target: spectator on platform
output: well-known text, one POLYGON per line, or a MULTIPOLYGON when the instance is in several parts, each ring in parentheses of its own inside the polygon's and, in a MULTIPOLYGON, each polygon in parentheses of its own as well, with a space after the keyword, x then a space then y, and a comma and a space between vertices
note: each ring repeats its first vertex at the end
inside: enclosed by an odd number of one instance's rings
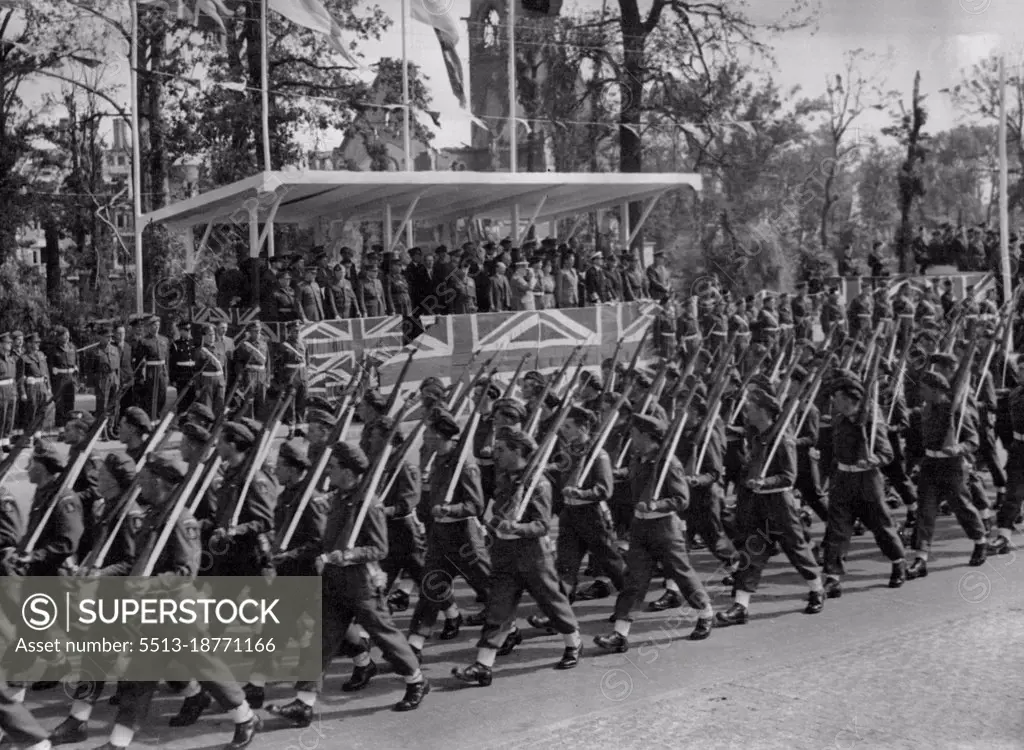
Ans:
POLYGON ((225 260, 225 265, 216 271, 214 275, 217 288, 217 307, 224 309, 239 306, 244 297, 248 297, 248 281, 243 273, 239 268, 237 258, 233 255, 229 255, 225 260))
POLYGON ((512 294, 505 264, 500 260, 495 262, 489 275, 487 291, 488 303, 491 312, 504 312, 512 309, 512 294))
POLYGON ((888 275, 882 255, 884 246, 882 242, 877 241, 873 243, 872 250, 868 257, 867 261, 870 271, 871 277, 881 278, 888 275))
POLYGON ((391 263, 390 270, 386 280, 385 290, 387 310, 389 315, 399 315, 405 317, 413 316, 413 309, 410 292, 410 286, 405 271, 405 266, 398 258, 394 258, 391 263))
POLYGON ((330 285, 324 291, 325 304, 328 317, 332 319, 347 319, 359 317, 359 308, 357 303, 355 289, 348 277, 344 265, 340 265, 333 270, 330 285))
POLYGON ((325 309, 323 292, 316 280, 319 268, 315 265, 308 265, 304 272, 305 279, 299 290, 298 301, 302 320, 306 322, 319 322, 325 320, 325 309))
POLYGON ((531 290, 534 296, 533 309, 538 310, 544 309, 544 298, 542 274, 543 262, 543 255, 535 254, 529 257, 529 265, 531 280, 531 290))
POLYGON ((613 252, 609 250, 604 257, 604 272, 608 288, 614 301, 622 300, 623 296, 622 279, 621 270, 618 265, 617 258, 613 252))
POLYGON ((316 267, 316 282, 322 291, 329 285, 332 279, 332 269, 329 256, 325 247, 320 245, 314 247, 312 254, 313 261, 316 267))
POLYGON ((477 291, 477 304, 478 312, 484 313, 491 312, 490 285, 490 277, 494 267, 495 261, 489 259, 483 261, 474 277, 474 281, 477 291))
POLYGON ((557 307, 555 296, 555 279, 553 273, 553 262, 549 257, 545 257, 541 269, 541 284, 543 292, 543 305, 544 309, 553 309, 557 307))
POLYGON ((636 256, 627 250, 621 254, 622 271, 621 269, 623 301, 635 301, 648 297, 647 284, 645 276, 641 271, 636 256))
POLYGON ((612 301, 612 291, 603 267, 603 258, 599 252, 594 252, 590 259, 592 265, 585 273, 586 299, 588 305, 595 305, 612 301))
POLYGON ((451 260, 446 246, 440 245, 436 250, 436 261, 431 274, 432 293, 437 299, 437 305, 436 314, 449 314, 451 301, 450 285, 455 269, 455 265, 451 260))
POLYGON ((277 288, 273 292, 268 299, 270 314, 269 320, 284 322, 301 319, 302 315, 294 292, 291 283, 291 272, 287 269, 283 269, 277 277, 276 284, 277 288))
POLYGON ((511 290, 511 311, 531 311, 535 309, 533 292, 534 282, 532 274, 526 261, 522 260, 516 262, 513 274, 508 284, 511 290))
POLYGON ((379 278, 379 265, 367 265, 360 275, 355 289, 357 306, 361 317, 367 318, 382 317, 387 314, 385 295, 382 283, 379 278))
POLYGON ((562 255, 560 268, 555 277, 555 303, 558 308, 571 308, 579 306, 579 276, 575 268, 576 258, 574 252, 568 251, 562 255))
POLYGON ((854 277, 862 275, 853 254, 853 250, 852 246, 847 246, 844 250, 842 257, 840 258, 838 272, 840 277, 854 277))
POLYGON ((662 250, 654 253, 654 264, 646 269, 647 284, 651 297, 657 301, 661 301, 668 297, 672 290, 670 270, 665 266, 665 254, 662 250))
POLYGON ((475 282, 470 272, 474 261, 469 257, 464 257, 459 263, 458 267, 450 281, 450 288, 453 293, 451 305, 451 314, 471 314, 477 312, 477 291, 475 282))
POLYGON ((341 259, 339 265, 343 272, 347 280, 351 283, 356 278, 357 270, 354 261, 354 253, 353 249, 347 246, 343 246, 339 252, 341 259))
POLYGON ((405 270, 405 276, 408 283, 409 292, 415 315, 428 314, 423 308, 424 301, 431 295, 431 273, 424 264, 423 251, 418 247, 414 247, 409 250, 409 264, 405 270))

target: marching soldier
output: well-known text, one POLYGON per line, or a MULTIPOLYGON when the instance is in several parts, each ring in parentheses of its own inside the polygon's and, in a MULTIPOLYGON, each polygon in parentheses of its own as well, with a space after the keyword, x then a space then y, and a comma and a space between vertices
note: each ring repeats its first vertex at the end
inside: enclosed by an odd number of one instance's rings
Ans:
MULTIPOLYGON (((187 468, 181 461, 160 453, 148 457, 142 474, 140 502, 149 509, 136 540, 136 549, 147 549, 151 537, 163 533, 159 523, 177 488, 187 477, 187 468)), ((238 684, 213 679, 213 675, 224 674, 225 667, 212 652, 197 652, 190 657, 201 660, 200 673, 206 679, 200 684, 227 709, 234 724, 234 735, 224 750, 242 750, 251 744, 262 723, 245 700, 244 692, 238 684)), ((152 574, 192 579, 198 574, 201 552, 199 527, 186 507, 181 512, 165 548, 155 564, 152 574)), ((132 681, 124 684, 109 742, 100 750, 118 750, 127 748, 147 717, 158 683, 132 681)))
MULTIPOLYGON (((838 598, 842 592, 840 577, 844 572, 843 559, 848 549, 856 521, 860 520, 873 535, 881 551, 893 563, 889 588, 900 588, 907 579, 903 545, 895 529, 886 505, 883 478, 879 468, 892 461, 892 451, 881 414, 866 414, 868 420, 876 419, 873 428, 860 422, 865 394, 864 387, 858 380, 843 378, 832 385, 834 404, 832 430, 836 470, 830 482, 828 516, 824 547, 825 593, 830 598, 838 598)), ((877 405, 869 403, 868 407, 877 410, 877 405)))
POLYGON ((101 341, 93 356, 93 364, 95 380, 96 406, 94 415, 97 420, 107 418, 112 426, 117 423, 117 414, 121 383, 121 352, 112 339, 112 331, 105 327, 100 330, 101 341))
POLYGON ((832 335, 834 339, 842 338, 836 334, 842 334, 846 332, 846 315, 839 298, 839 289, 832 287, 829 290, 826 300, 822 308, 820 316, 821 325, 824 335, 828 338, 834 327, 839 326, 839 331, 832 335))
POLYGON ((773 455, 768 455, 774 446, 769 444, 773 429, 782 412, 781 406, 773 396, 756 388, 751 390, 745 405, 745 421, 749 428, 750 457, 745 467, 744 481, 738 493, 735 515, 737 549, 744 558, 734 576, 733 604, 727 612, 716 614, 716 623, 723 626, 747 623, 750 597, 757 590, 763 570, 769 559, 772 542, 777 542, 793 565, 809 585, 810 593, 805 613, 814 614, 822 611, 825 599, 819 570, 803 534, 803 527, 797 506, 791 494, 796 475, 796 453, 794 439, 788 434, 782 436, 773 455))
POLYGON ((978 441, 973 416, 962 408, 954 408, 950 398, 949 380, 935 372, 926 372, 921 376, 919 384, 924 406, 915 414, 910 425, 914 443, 913 458, 921 461, 918 483, 918 522, 914 543, 915 559, 907 573, 908 580, 927 576, 927 563, 939 508, 942 502, 948 503, 965 533, 975 546, 968 565, 979 566, 985 564, 987 548, 982 520, 979 512, 970 501, 967 485, 966 457, 977 449, 978 441), (959 435, 955 435, 958 423, 962 427, 959 435))
POLYGON ((15 426, 16 409, 18 404, 17 371, 18 367, 16 359, 12 353, 12 336, 8 333, 2 333, 0 337, 0 451, 9 451, 11 447, 11 436, 15 426))
POLYGON ((118 440, 125 445, 127 453, 137 464, 145 451, 146 445, 153 430, 153 425, 147 414, 139 407, 130 407, 121 416, 118 433, 118 440))
POLYGON ((1019 515, 1024 504, 1024 372, 1022 368, 1024 359, 1018 358, 1014 362, 1018 383, 1007 396, 1007 411, 1011 420, 1012 440, 1006 447, 1007 455, 1006 469, 1007 479, 1007 493, 997 511, 995 533, 989 542, 988 554, 1007 554, 1014 549, 1011 539, 1019 515))
POLYGON ((690 640, 704 640, 710 635, 714 621, 714 614, 709 596, 689 561, 681 517, 689 503, 689 490, 683 467, 675 455, 668 456, 667 474, 658 496, 654 495, 663 466, 657 460, 668 430, 665 421, 642 415, 635 415, 631 422, 633 442, 636 446, 636 454, 630 469, 632 495, 637 498, 631 530, 630 548, 627 554, 627 581, 615 604, 613 634, 596 636, 594 643, 605 650, 621 653, 629 650, 628 636, 632 619, 630 613, 646 593, 656 564, 660 563, 667 577, 674 580, 686 600, 698 613, 697 623, 690 635, 690 640))
POLYGON ((170 382, 174 386, 177 395, 175 409, 178 414, 184 413, 195 400, 198 384, 193 385, 187 394, 183 391, 193 382, 193 378, 197 370, 190 323, 186 320, 177 320, 174 326, 175 339, 170 346, 168 363, 169 367, 170 382))
POLYGON ((812 340, 813 326, 811 320, 811 315, 813 307, 813 303, 807 292, 808 286, 806 282, 801 282, 796 285, 797 295, 793 298, 791 307, 795 334, 798 340, 812 340))
POLYGON ((56 345, 49 358, 50 372, 56 407, 55 419, 57 428, 63 427, 74 409, 79 368, 76 347, 71 343, 69 330, 62 326, 57 326, 54 330, 56 345))
POLYGON ((197 385, 197 401, 205 405, 215 413, 220 413, 225 407, 226 368, 227 363, 222 350, 216 343, 216 330, 212 324, 204 324, 201 329, 201 343, 195 350, 193 354, 193 360, 200 373, 200 381, 197 385))
MULTIPOLYGON (((828 517, 825 494, 822 489, 820 466, 820 453, 817 447, 821 439, 820 432, 820 421, 821 417, 818 407, 812 402, 807 405, 805 412, 794 417, 797 422, 794 426, 795 430, 801 417, 803 421, 795 440, 797 460, 797 473, 794 489, 800 493, 802 504, 813 511, 822 521, 827 523, 828 517)), ((791 374, 788 398, 797 398, 808 377, 807 371, 801 366, 796 366, 791 374)), ((818 550, 818 544, 813 549, 818 550)))
POLYGON ((524 591, 531 595, 552 627, 564 636, 565 650, 554 668, 564 670, 578 667, 583 651, 578 622, 560 585, 549 551, 547 539, 551 524, 551 489, 546 479, 541 476, 521 518, 515 519, 526 481, 532 479, 524 474, 528 461, 538 447, 531 437, 520 431, 502 429, 496 436, 494 455, 499 474, 492 523, 495 536, 491 550, 494 564, 485 624, 478 643, 476 662, 462 669, 453 668, 452 675, 461 682, 485 686, 492 683, 492 668, 499 651, 512 634, 518 606, 524 591))
POLYGON ((269 373, 267 371, 269 357, 266 345, 261 339, 262 326, 257 320, 248 324, 245 330, 245 337, 235 350, 232 359, 233 383, 237 383, 240 391, 248 391, 250 397, 246 400, 241 413, 249 417, 262 415, 265 407, 269 373))
POLYGON ((480 470, 470 455, 460 469, 456 438, 461 431, 452 414, 437 408, 428 417, 424 440, 427 450, 437 455, 421 503, 429 512, 432 522, 428 527, 421 593, 412 617, 409 642, 415 653, 421 654, 425 641, 430 635, 439 613, 444 612, 445 622, 438 640, 451 640, 458 636, 464 620, 453 595, 453 583, 456 575, 462 576, 479 595, 486 592, 491 571, 489 558, 478 519, 483 513, 485 505, 480 479, 480 470))
POLYGON ((25 339, 25 352, 19 357, 17 378, 22 426, 27 427, 35 422, 39 415, 41 409, 45 409, 48 400, 52 394, 48 367, 45 356, 39 349, 40 337, 37 333, 31 333, 25 339))
MULTIPOLYGON (((322 578, 324 602, 322 664, 324 673, 341 649, 353 621, 364 628, 406 684, 405 696, 392 708, 399 712, 416 710, 430 690, 430 685, 421 672, 418 661, 409 644, 395 627, 384 605, 379 564, 387 555, 388 547, 385 517, 379 503, 371 503, 356 536, 355 545, 349 549, 348 542, 364 499, 355 492, 369 467, 367 456, 356 446, 341 442, 333 447, 328 467, 332 487, 321 555, 315 559, 322 578)), ((313 710, 322 681, 299 683, 295 700, 287 704, 268 706, 268 711, 298 726, 307 726, 312 722, 313 710)))

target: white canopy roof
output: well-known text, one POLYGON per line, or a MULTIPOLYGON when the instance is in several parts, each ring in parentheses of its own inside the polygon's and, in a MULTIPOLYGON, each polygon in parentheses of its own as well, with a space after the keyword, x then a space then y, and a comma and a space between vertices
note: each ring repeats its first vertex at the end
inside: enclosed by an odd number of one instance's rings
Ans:
POLYGON ((142 224, 163 223, 178 228, 209 224, 249 222, 248 206, 257 205, 261 222, 268 219, 279 196, 280 204, 272 219, 276 223, 309 224, 324 216, 346 221, 381 220, 388 204, 396 221, 415 203, 412 221, 439 224, 466 217, 508 221, 513 203, 518 205, 522 219, 535 217, 538 223, 659 196, 665 191, 684 186, 702 190, 702 178, 697 174, 669 173, 588 173, 408 172, 289 171, 262 173, 144 215, 142 224))

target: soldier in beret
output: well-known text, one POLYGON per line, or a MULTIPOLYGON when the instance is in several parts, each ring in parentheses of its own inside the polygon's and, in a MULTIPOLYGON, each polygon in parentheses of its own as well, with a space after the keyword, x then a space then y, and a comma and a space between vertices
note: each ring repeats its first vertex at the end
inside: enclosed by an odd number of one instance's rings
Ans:
POLYGON ((16 384, 17 370, 17 362, 11 350, 12 344, 12 339, 9 333, 1 333, 0 338, 0 452, 9 450, 11 446, 11 435, 15 426, 15 419, 18 402, 18 393, 16 384))
POLYGON ((987 547, 981 515, 971 502, 967 484, 967 468, 965 458, 978 449, 978 439, 974 417, 969 408, 953 408, 949 381, 940 373, 929 371, 920 376, 919 389, 925 405, 912 417, 910 430, 912 435, 908 449, 912 461, 921 461, 918 482, 918 523, 913 544, 915 559, 908 570, 907 578, 911 580, 927 576, 927 562, 939 507, 944 502, 948 503, 965 533, 975 544, 969 563, 972 567, 984 565, 987 554, 987 547))
POLYGON ((132 407, 124 411, 121 418, 118 433, 118 440, 124 444, 130 457, 137 462, 142 458, 149 438, 153 431, 153 425, 147 413, 140 407, 132 407))
POLYGON ((880 549, 893 564, 889 588, 899 588, 907 580, 903 545, 896 532, 885 501, 883 477, 878 468, 892 461, 892 451, 881 415, 863 414, 865 393, 863 385, 856 379, 844 379, 833 386, 835 405, 833 412, 832 431, 836 471, 830 482, 828 516, 824 547, 825 593, 830 598, 838 598, 842 593, 840 578, 844 571, 843 559, 848 549, 856 521, 861 520, 872 533, 880 549), (866 425, 862 421, 865 417, 875 422, 866 425), (870 435, 874 431, 872 446, 870 435))
MULTIPOLYGON (((140 478, 141 493, 140 502, 149 509, 136 539, 137 550, 149 549, 153 537, 163 532, 164 510, 187 475, 187 466, 171 454, 157 453, 148 457, 140 478)), ((152 576, 166 575, 192 579, 199 573, 201 553, 200 530, 187 507, 182 509, 163 551, 154 563, 152 576)), ((236 683, 214 680, 188 686, 186 696, 194 689, 197 695, 211 695, 226 709, 234 724, 233 738, 226 747, 242 749, 249 746, 262 724, 247 702, 242 688, 236 683)), ((157 682, 125 682, 108 745, 114 748, 127 748, 145 720, 157 687, 157 682)), ((199 667, 199 674, 223 674, 226 668, 214 653, 197 653, 190 658, 205 661, 199 667)), ((178 716, 171 719, 171 726, 182 726, 178 716)))
POLYGON ((749 428, 748 438, 750 454, 745 469, 743 482, 738 492, 735 514, 736 537, 734 541, 739 552, 749 558, 749 564, 740 566, 734 576, 733 604, 727 612, 717 614, 716 621, 719 625, 734 625, 747 623, 750 597, 757 590, 763 570, 769 560, 771 543, 775 541, 810 587, 806 614, 817 614, 823 609, 825 599, 819 570, 804 536, 799 510, 791 494, 796 477, 797 461, 794 437, 787 431, 777 438, 777 425, 782 409, 776 398, 760 389, 752 389, 745 406, 745 420, 749 428))
MULTIPOLYGON (((322 672, 326 671, 343 646, 347 633, 353 621, 364 628, 406 684, 406 694, 393 708, 397 711, 411 711, 419 707, 430 688, 408 643, 394 625, 384 605, 380 565, 388 551, 386 522, 383 510, 378 503, 371 503, 354 541, 350 545, 350 535, 364 499, 356 491, 369 466, 367 456, 356 446, 340 442, 333 447, 328 467, 332 489, 321 554, 315 560, 323 582, 323 625, 322 672)), ((322 685, 322 678, 318 683, 306 682, 297 685, 297 696, 291 703, 268 706, 268 711, 284 718, 298 726, 309 726, 313 717, 313 708, 322 685)))
MULTIPOLYGON (((303 508, 298 507, 311 463, 306 445, 302 441, 292 440, 283 444, 279 450, 275 467, 276 478, 281 489, 274 510, 274 530, 269 563, 279 576, 318 576, 315 561, 323 548, 328 510, 326 497, 315 493, 303 508), (285 536, 290 533, 288 543, 284 546, 285 536)), ((265 699, 266 677, 272 671, 272 653, 260 656, 249 683, 244 688, 247 702, 254 708, 262 708, 265 699)), ((262 635, 275 638, 278 643, 289 634, 282 630, 276 635, 265 631, 262 635)), ((320 601, 308 613, 320 615, 320 601)), ((293 613, 298 620, 308 614, 304 611, 293 613)), ((300 659, 310 651, 304 648, 300 653, 300 659)))
POLYGON ((415 652, 420 654, 439 614, 444 613, 445 623, 439 640, 451 640, 458 636, 464 621, 453 595, 453 582, 456 575, 462 576, 479 595, 486 593, 491 572, 489 556, 478 519, 483 513, 485 505, 479 470, 474 458, 469 454, 460 470, 457 438, 460 430, 452 415, 445 410, 435 409, 428 417, 424 440, 427 450, 435 454, 436 458, 420 504, 431 520, 428 527, 422 591, 412 617, 409 641, 415 652))
POLYGON ((77 350, 71 341, 69 331, 64 326, 57 326, 54 330, 55 346, 48 359, 56 408, 55 418, 57 428, 62 427, 68 418, 68 414, 74 410, 76 391, 79 369, 78 363, 77 350))
POLYGON ((492 547, 493 568, 490 597, 475 663, 462 669, 453 668, 452 675, 461 682, 483 686, 491 685, 493 664, 500 648, 508 648, 508 638, 521 643, 522 637, 514 627, 516 612, 523 593, 530 593, 553 630, 563 634, 565 649, 555 668, 565 670, 577 667, 582 655, 582 643, 577 619, 560 585, 550 553, 548 536, 551 524, 551 487, 542 474, 524 509, 520 512, 525 485, 534 478, 525 475, 526 464, 537 447, 535 441, 523 432, 504 428, 496 435, 495 459, 498 470, 498 482, 491 525, 495 536, 492 547))
POLYGON ((206 430, 210 429, 216 420, 216 417, 212 409, 204 403, 193 403, 185 413, 183 421, 193 424, 206 430))
MULTIPOLYGON (((399 580, 404 572, 410 578, 414 585, 419 586, 423 575, 426 545, 423 527, 416 515, 416 510, 421 498, 421 489, 419 468, 403 458, 390 473, 389 485, 391 489, 381 500, 387 522, 389 554, 382 564, 382 568, 387 576, 388 604, 393 611, 406 611, 410 603, 408 590, 403 588, 403 582, 399 580)), ((387 438, 395 426, 394 421, 385 415, 364 429, 368 449, 366 453, 372 461, 383 452, 387 438)), ((393 448, 398 449, 405 443, 403 433, 399 428, 392 437, 393 448)))
POLYGON ((34 548, 20 554, 13 548, 8 551, 2 563, 6 573, 33 576, 56 576, 69 558, 76 554, 84 531, 83 513, 81 503, 75 493, 69 490, 56 497, 61 484, 61 476, 67 468, 67 463, 52 443, 38 441, 35 446, 28 468, 28 479, 36 488, 30 508, 25 533, 32 534, 42 523, 42 530, 34 548))
POLYGON ((44 354, 39 350, 40 336, 33 332, 25 338, 25 350, 18 360, 17 381, 20 403, 18 420, 23 428, 27 428, 35 422, 53 392, 50 383, 49 369, 44 354))
POLYGON ((669 455, 667 468, 658 459, 669 428, 664 421, 647 415, 633 415, 631 423, 631 438, 637 450, 630 466, 631 492, 637 500, 631 529, 630 546, 626 556, 628 574, 625 586, 617 598, 614 611, 614 630, 611 634, 597 636, 593 641, 602 649, 619 653, 627 651, 632 610, 646 593, 656 564, 660 563, 667 577, 675 581, 685 600, 698 612, 698 619, 690 640, 703 640, 709 636, 714 623, 714 614, 709 597, 688 559, 682 516, 689 503, 689 489, 682 464, 675 455, 669 455), (663 471, 667 472, 658 494, 654 494, 663 471))
MULTIPOLYGON (((125 454, 111 451, 97 468, 97 483, 100 499, 86 515, 95 528, 110 529, 118 517, 122 498, 136 478, 135 462, 125 454)), ((73 564, 68 572, 101 577, 126 576, 130 574, 137 555, 137 543, 145 515, 141 506, 132 500, 123 522, 119 526, 104 558, 93 569, 86 571, 73 564)), ((75 687, 72 705, 68 717, 58 725, 50 735, 52 745, 82 743, 88 738, 88 722, 105 686, 104 680, 79 682, 75 687)), ((109 673, 113 668, 113 662, 108 662, 102 668, 103 673, 109 673)), ((92 544, 82 543, 82 553, 91 550, 92 544)), ((119 684, 118 693, 123 697, 123 684, 119 684)), ((93 543, 101 541, 97 537, 93 543)))

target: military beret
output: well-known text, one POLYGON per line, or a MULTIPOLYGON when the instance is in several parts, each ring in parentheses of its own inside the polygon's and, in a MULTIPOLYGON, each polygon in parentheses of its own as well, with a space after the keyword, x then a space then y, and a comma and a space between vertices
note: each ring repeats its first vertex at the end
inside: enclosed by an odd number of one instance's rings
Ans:
POLYGON ((251 431, 254 436, 258 435, 264 430, 264 425, 260 421, 250 418, 240 418, 235 421, 242 425, 243 425, 251 431))
POLYGON ((251 447, 256 438, 252 431, 246 425, 239 422, 229 422, 224 425, 223 434, 224 439, 244 449, 251 447))
POLYGON ((369 467, 369 460, 363 451, 359 446, 343 442, 340 442, 333 447, 332 454, 332 459, 342 468, 346 468, 358 474, 362 474, 366 472, 369 467))
POLYGON ((567 416, 575 422, 576 424, 592 428, 597 424, 598 418, 593 412, 580 406, 574 406, 570 408, 567 416))
POLYGON ((541 387, 545 386, 547 381, 544 375, 538 371, 532 370, 526 373, 523 378, 524 383, 527 382, 531 382, 535 383, 541 387))
POLYGON ((945 368, 955 369, 958 365, 958 361, 956 357, 952 355, 943 353, 935 353, 929 359, 929 364, 936 365, 945 368))
POLYGON ((85 414, 77 418, 69 420, 65 426, 65 429, 71 428, 80 430, 84 432, 88 432, 95 422, 94 418, 91 415, 85 414))
POLYGON ((476 384, 476 387, 481 388, 486 387, 486 395, 488 399, 495 400, 502 398, 503 390, 496 382, 486 381, 481 381, 476 384))
POLYGON ((922 374, 919 382, 921 386, 945 392, 949 392, 950 384, 946 378, 938 373, 929 371, 922 374))
POLYGON ((38 440, 33 447, 33 459, 41 464, 52 474, 56 474, 65 470, 67 466, 66 460, 60 453, 55 445, 48 441, 38 440))
MULTIPOLYGON (((366 429, 378 432, 385 436, 395 428, 395 419, 386 415, 378 418, 368 425, 366 429)), ((402 439, 402 431, 400 426, 395 435, 396 440, 402 439)))
POLYGON ((278 454, 278 459, 285 461, 294 467, 308 469, 311 465, 307 449, 304 443, 294 440, 283 443, 278 454))
POLYGON ((26 343, 39 343, 41 340, 40 334, 34 332, 29 334, 25 338, 26 343))
POLYGON ((763 373, 756 373, 750 380, 751 385, 764 391, 770 395, 775 396, 775 386, 769 377, 763 373))
POLYGON ((204 445, 212 438, 210 432, 203 426, 194 422, 185 422, 181 428, 181 432, 184 438, 186 438, 197 444, 204 445))
POLYGON ((140 407, 129 407, 122 416, 122 419, 128 424, 143 432, 147 433, 152 432, 153 426, 149 416, 140 407))
POLYGON ((436 408, 430 415, 428 421, 428 425, 435 433, 448 440, 452 439, 459 434, 460 428, 451 413, 444 409, 436 408))
POLYGON ((510 447, 516 449, 522 456, 528 456, 537 450, 537 445, 533 438, 519 428, 509 427, 502 427, 497 430, 495 434, 495 440, 502 442, 510 447))
POLYGON ((328 411, 320 409, 307 409, 307 421, 311 424, 318 424, 331 427, 336 425, 337 421, 333 414, 328 411))
POLYGON ((173 484, 181 483, 186 477, 188 472, 188 466, 172 454, 165 452, 149 455, 144 468, 157 477, 173 484))
POLYGON ((848 378, 842 378, 832 382, 832 388, 833 392, 842 393, 856 400, 863 398, 864 392, 864 386, 858 379, 848 378))
POLYGON ((649 415, 636 414, 632 415, 630 424, 632 428, 657 440, 661 440, 665 437, 668 427, 664 421, 656 417, 649 415))
POLYGON ((510 399, 500 399, 495 402, 492 410, 494 414, 501 414, 516 421, 522 422, 526 420, 527 414, 525 407, 517 400, 509 398, 510 399))
POLYGON ((363 399, 364 403, 378 412, 383 413, 387 407, 388 403, 388 397, 384 396, 379 390, 374 389, 369 391, 365 394, 363 399))
POLYGON ((154 314, 147 317, 145 323, 158 323, 162 321, 159 315, 154 314))
POLYGON ((187 420, 198 424, 205 427, 213 424, 215 420, 215 416, 212 410, 206 404, 200 403, 195 403, 190 406, 185 415, 187 420))
POLYGON ((601 363, 601 369, 603 370, 607 369, 610 370, 614 368, 616 364, 615 360, 611 358, 605 358, 601 363))
POLYGON ((420 389, 421 391, 426 388, 435 386, 443 389, 444 386, 442 381, 438 377, 434 376, 429 376, 423 380, 420 385, 420 389))
POLYGON ((115 451, 108 454, 104 459, 103 464, 106 469, 114 479, 122 490, 127 488, 134 482, 136 475, 136 465, 134 460, 127 454, 115 451))
POLYGON ((756 407, 777 417, 781 412, 782 407, 777 399, 774 395, 759 388, 752 388, 748 398, 748 402, 756 407))

